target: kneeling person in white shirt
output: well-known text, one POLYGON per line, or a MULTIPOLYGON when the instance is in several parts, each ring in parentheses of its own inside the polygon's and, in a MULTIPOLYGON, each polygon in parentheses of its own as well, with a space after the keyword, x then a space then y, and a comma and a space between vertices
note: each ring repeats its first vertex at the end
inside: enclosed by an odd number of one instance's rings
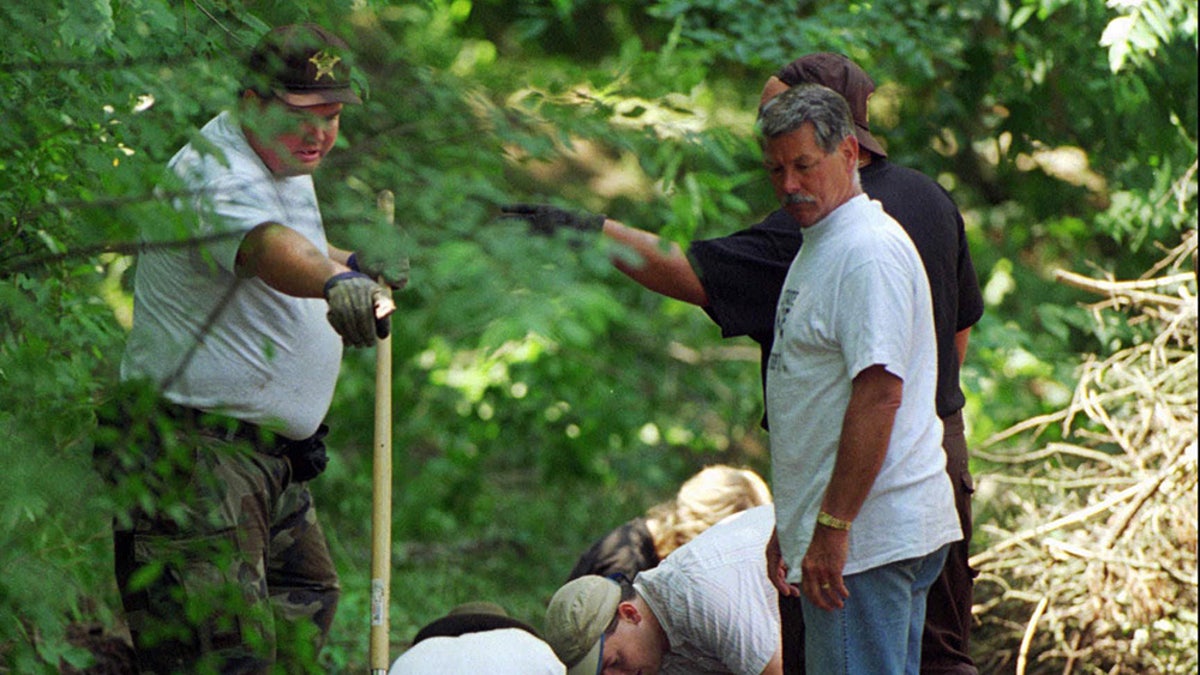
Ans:
POLYGON ((546 639, 572 675, 636 672, 646 675, 681 673, 709 673, 715 675, 775 675, 782 674, 778 596, 765 573, 765 548, 774 527, 774 508, 766 504, 723 520, 668 556, 657 568, 640 573, 632 583, 591 575, 572 580, 557 591, 548 606, 545 629, 546 639))

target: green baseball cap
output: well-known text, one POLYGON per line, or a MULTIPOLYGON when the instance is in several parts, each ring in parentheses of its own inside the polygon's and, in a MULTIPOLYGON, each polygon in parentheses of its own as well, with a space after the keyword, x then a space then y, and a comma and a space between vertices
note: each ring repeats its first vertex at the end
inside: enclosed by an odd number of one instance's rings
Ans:
POLYGON ((587 575, 575 579, 561 587, 552 597, 547 610, 545 625, 546 640, 560 660, 567 666, 567 675, 596 675, 600 672, 605 631, 614 619, 621 600, 621 587, 616 581, 596 575, 587 575))

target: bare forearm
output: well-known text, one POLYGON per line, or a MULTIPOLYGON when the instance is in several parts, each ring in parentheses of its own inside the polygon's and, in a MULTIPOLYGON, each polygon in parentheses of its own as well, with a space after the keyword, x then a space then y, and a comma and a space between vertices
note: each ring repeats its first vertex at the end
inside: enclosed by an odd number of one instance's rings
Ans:
POLYGON ((253 229, 243 240, 237 255, 237 268, 240 275, 257 277, 273 289, 292 296, 316 298, 323 297, 324 284, 332 275, 349 270, 341 262, 335 261, 318 249, 306 238, 288 227, 274 223, 266 223, 253 229))
POLYGON ((956 352, 959 362, 960 368, 965 360, 968 347, 969 337, 971 330, 969 327, 960 331, 955 334, 955 344, 956 352))
POLYGON ((707 305, 707 296, 694 269, 679 245, 673 242, 667 243, 652 233, 627 226, 610 219, 604 223, 603 234, 614 242, 626 247, 633 255, 632 261, 628 255, 614 254, 613 263, 616 268, 647 289, 669 297, 699 306, 707 305))
POLYGON ((330 245, 329 246, 329 258, 339 264, 344 265, 348 265, 348 259, 353 252, 330 245))
POLYGON ((902 381, 879 366, 872 366, 858 375, 852 385, 852 392, 845 414, 833 473, 822 503, 822 510, 840 519, 853 521, 867 497, 886 456, 896 414, 902 398, 902 381))

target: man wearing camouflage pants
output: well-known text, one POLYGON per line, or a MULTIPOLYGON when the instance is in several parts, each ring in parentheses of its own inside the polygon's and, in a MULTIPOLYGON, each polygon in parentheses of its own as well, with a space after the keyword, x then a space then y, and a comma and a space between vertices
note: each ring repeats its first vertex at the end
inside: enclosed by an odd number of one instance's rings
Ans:
MULTIPOLYGON (((323 420, 332 399, 344 345, 367 347, 386 334, 387 291, 375 281, 381 271, 363 268, 356 255, 328 245, 311 177, 335 142, 343 104, 362 102, 351 88, 347 44, 317 25, 291 25, 270 31, 252 52, 237 110, 218 114, 170 162, 171 173, 187 194, 176 203, 198 244, 191 247, 149 247, 139 255, 134 294, 134 322, 122 364, 122 380, 132 392, 140 382, 151 396, 125 395, 107 425, 109 457, 149 497, 115 523, 115 554, 118 582, 142 672, 268 672, 276 662, 292 670, 311 670, 334 617, 340 586, 307 483, 326 467, 323 420)), ((403 274, 385 279, 393 286, 403 285, 403 274)))

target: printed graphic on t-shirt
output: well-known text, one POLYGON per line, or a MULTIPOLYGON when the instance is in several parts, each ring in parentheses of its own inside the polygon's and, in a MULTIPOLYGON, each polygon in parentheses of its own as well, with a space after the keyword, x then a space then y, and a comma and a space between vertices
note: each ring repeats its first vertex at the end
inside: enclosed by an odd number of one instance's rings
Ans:
POLYGON ((784 325, 798 295, 798 291, 794 289, 784 289, 778 308, 775 324, 775 339, 767 366, 769 372, 786 372, 786 365, 777 350, 779 345, 783 343, 784 325))

